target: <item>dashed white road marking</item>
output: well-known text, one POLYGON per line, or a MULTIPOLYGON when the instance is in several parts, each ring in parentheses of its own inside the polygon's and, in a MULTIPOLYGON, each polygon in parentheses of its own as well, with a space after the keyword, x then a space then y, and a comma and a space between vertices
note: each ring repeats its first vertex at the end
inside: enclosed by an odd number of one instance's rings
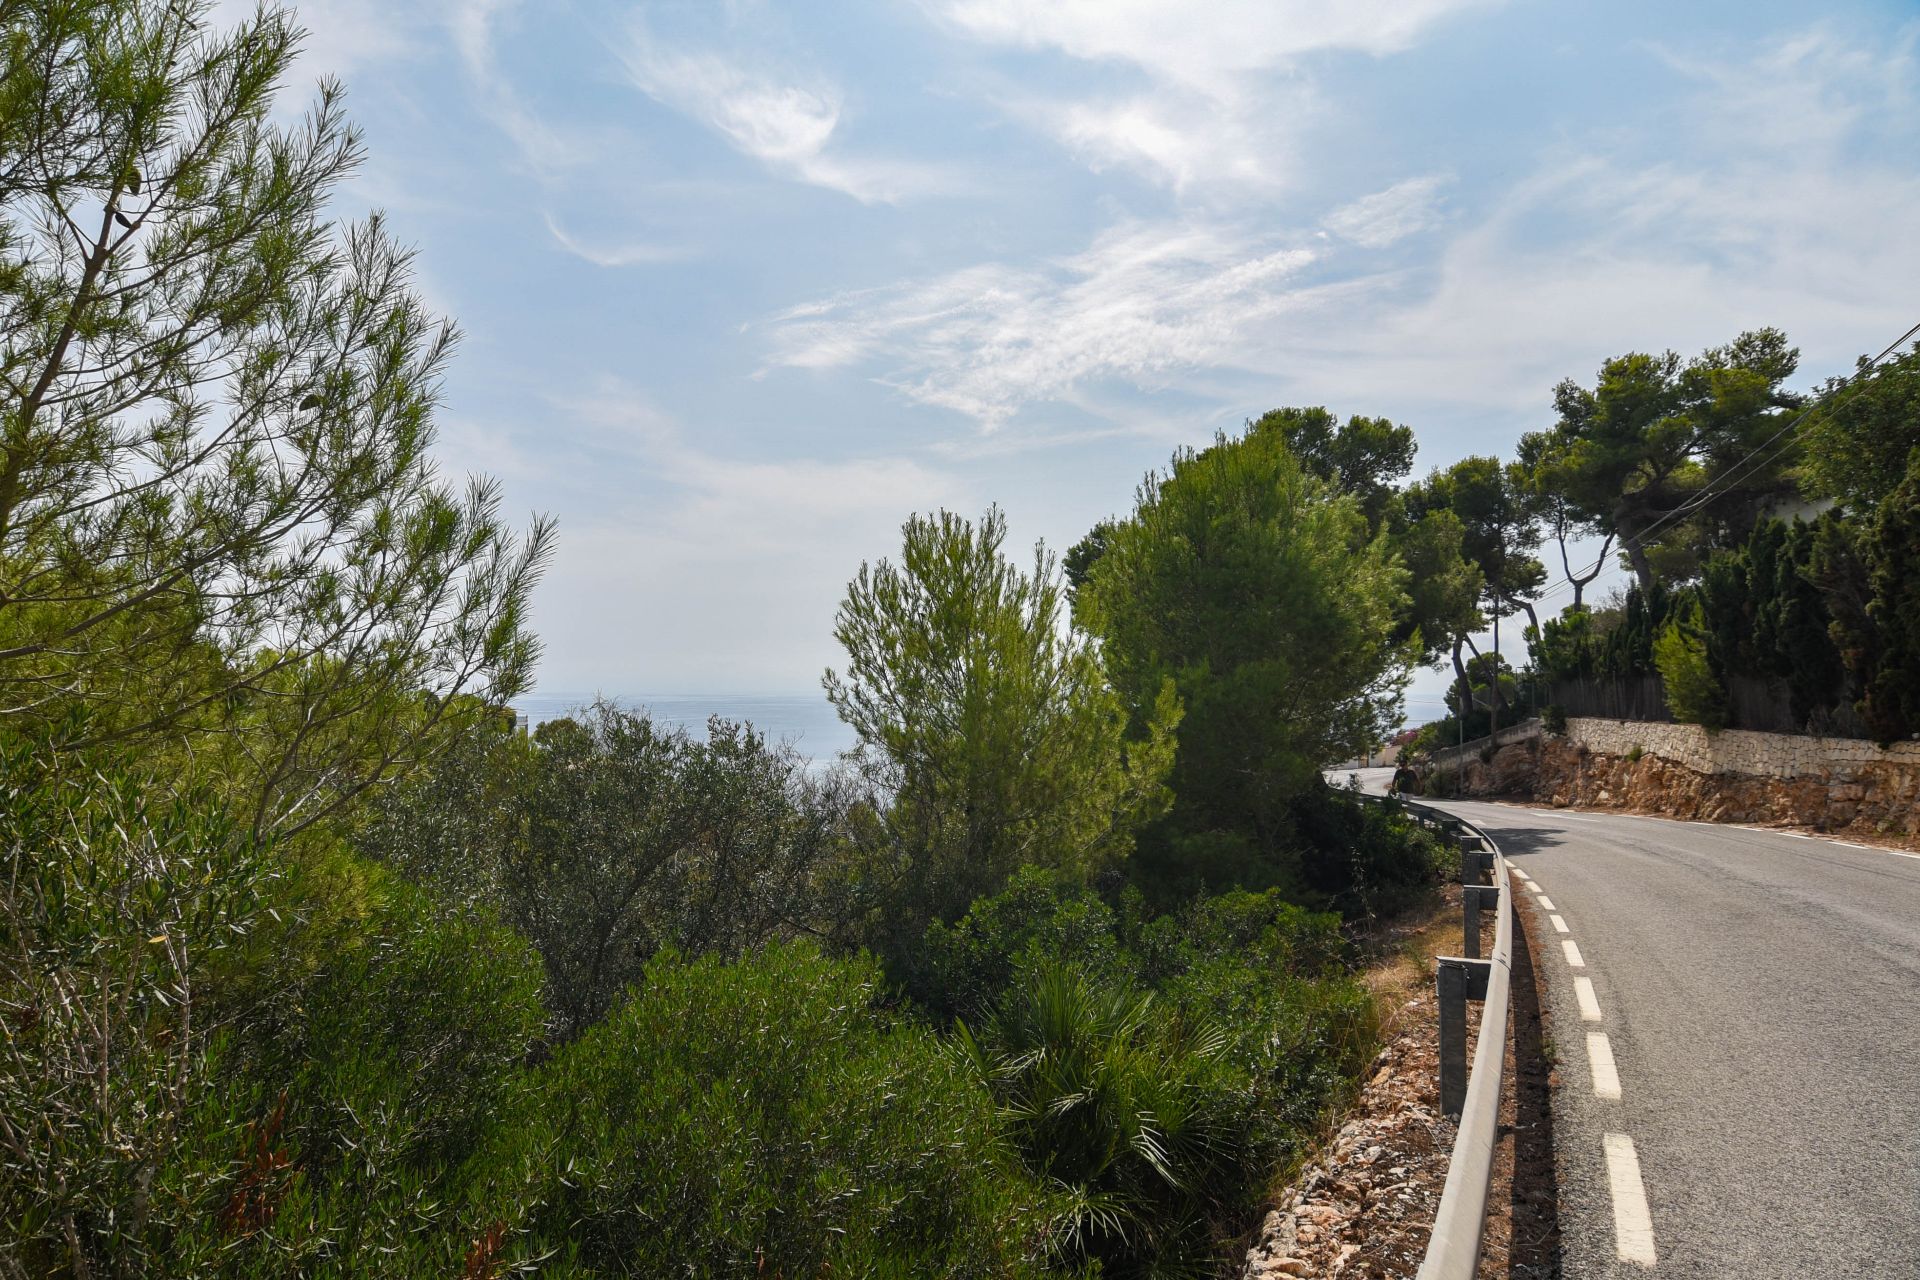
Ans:
POLYGON ((1545 910, 1551 912, 1557 910, 1549 897, 1543 893, 1536 893, 1536 899, 1540 907, 1545 910))
POLYGON ((1603 1032, 1588 1032, 1586 1038, 1594 1095, 1604 1100, 1619 1101, 1622 1095, 1620 1081, 1608 1036, 1603 1032))
POLYGON ((1555 914, 1549 916, 1550 921, 1554 929, 1558 932, 1564 934, 1570 932, 1568 925, 1560 915, 1555 914))
POLYGON ((1532 884, 1532 877, 1525 871, 1517 867, 1512 869, 1514 875, 1524 882, 1532 884))
POLYGON ((1576 968, 1584 968, 1585 964, 1576 942, 1570 939, 1562 940, 1563 953, 1569 966, 1576 968))
POLYGON ((1654 1266, 1657 1259, 1650 1215, 1634 1143, 1629 1134, 1604 1133, 1603 1138, 1609 1183, 1614 1212, 1617 1256, 1623 1261, 1647 1267, 1654 1266))
POLYGON ((1584 1021, 1599 1022, 1603 1020, 1601 1011, 1592 981, 1588 976, 1575 976, 1574 983, 1576 996, 1581 1016, 1584 1021))

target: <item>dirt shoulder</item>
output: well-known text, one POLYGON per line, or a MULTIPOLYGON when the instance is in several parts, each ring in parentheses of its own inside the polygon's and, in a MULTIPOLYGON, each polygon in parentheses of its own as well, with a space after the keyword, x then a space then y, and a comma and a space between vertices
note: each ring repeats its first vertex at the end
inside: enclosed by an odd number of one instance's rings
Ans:
MULTIPOLYGON (((1299 1173, 1277 1194, 1240 1272, 1243 1280, 1297 1277, 1359 1278, 1414 1277, 1423 1257, 1448 1168, 1457 1127, 1439 1113, 1434 958, 1461 952, 1461 890, 1448 885, 1429 909, 1369 940, 1378 958, 1366 976, 1384 1015, 1383 1044, 1351 1109, 1299 1173)), ((1536 1279, 1560 1274, 1550 1103, 1549 1034, 1542 1018, 1530 946, 1515 946, 1514 997, 1488 1228, 1480 1276, 1536 1279)), ((1492 912, 1483 919, 1483 955, 1493 943, 1492 912)), ((1469 1006, 1469 1036, 1478 1036, 1478 1004, 1469 1006)))

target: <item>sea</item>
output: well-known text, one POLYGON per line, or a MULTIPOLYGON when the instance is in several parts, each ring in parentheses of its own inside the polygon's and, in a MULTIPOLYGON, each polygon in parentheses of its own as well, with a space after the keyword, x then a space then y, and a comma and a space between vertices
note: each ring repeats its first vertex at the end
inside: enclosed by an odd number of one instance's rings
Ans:
POLYGON ((749 723, 771 740, 787 742, 802 755, 824 764, 855 745, 856 738, 820 692, 789 694, 597 694, 540 691, 513 699, 513 709, 527 715, 531 726, 570 715, 602 696, 626 710, 646 713, 657 723, 683 728, 697 738, 704 739, 710 717, 749 723))

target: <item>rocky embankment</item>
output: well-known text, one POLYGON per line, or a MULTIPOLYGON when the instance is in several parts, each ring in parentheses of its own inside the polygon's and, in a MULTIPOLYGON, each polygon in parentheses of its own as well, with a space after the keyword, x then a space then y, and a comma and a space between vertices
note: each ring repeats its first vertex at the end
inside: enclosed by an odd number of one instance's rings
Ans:
POLYGON ((1418 1270, 1445 1179, 1456 1126, 1438 1113, 1434 1020, 1431 997, 1415 997, 1403 1009, 1398 1023, 1408 1029, 1390 1041, 1378 1056, 1352 1114, 1318 1158, 1279 1197, 1247 1259, 1241 1280, 1275 1280, 1280 1277, 1412 1277, 1418 1270))
POLYGON ((1865 741, 1727 730, 1715 734, 1693 725, 1577 719, 1566 734, 1505 746, 1468 761, 1462 778, 1447 772, 1436 784, 1444 794, 1458 784, 1467 795, 1527 799, 1558 807, 1612 808, 1704 821, 1796 827, 1914 845, 1920 834, 1920 744, 1908 743, 1882 748, 1865 741))

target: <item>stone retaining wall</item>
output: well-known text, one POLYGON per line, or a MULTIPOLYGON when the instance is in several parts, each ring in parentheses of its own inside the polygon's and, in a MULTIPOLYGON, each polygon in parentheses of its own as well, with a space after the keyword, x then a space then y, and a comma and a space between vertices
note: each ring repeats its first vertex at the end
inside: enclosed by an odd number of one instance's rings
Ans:
POLYGON ((1546 740, 1539 751, 1534 796, 1550 804, 1613 807, 1715 821, 1782 824, 1910 837, 1920 833, 1920 742, 1899 743, 1883 750, 1868 741, 1730 730, 1710 733, 1696 725, 1572 718, 1565 736, 1546 740))
POLYGON ((1637 749, 1706 774, 1732 773, 1782 779, 1852 775, 1871 765, 1920 770, 1920 742, 1905 742, 1883 749, 1866 740, 1725 730, 1711 733, 1697 725, 1581 718, 1569 718, 1566 740, 1593 752, 1624 757, 1637 749))

